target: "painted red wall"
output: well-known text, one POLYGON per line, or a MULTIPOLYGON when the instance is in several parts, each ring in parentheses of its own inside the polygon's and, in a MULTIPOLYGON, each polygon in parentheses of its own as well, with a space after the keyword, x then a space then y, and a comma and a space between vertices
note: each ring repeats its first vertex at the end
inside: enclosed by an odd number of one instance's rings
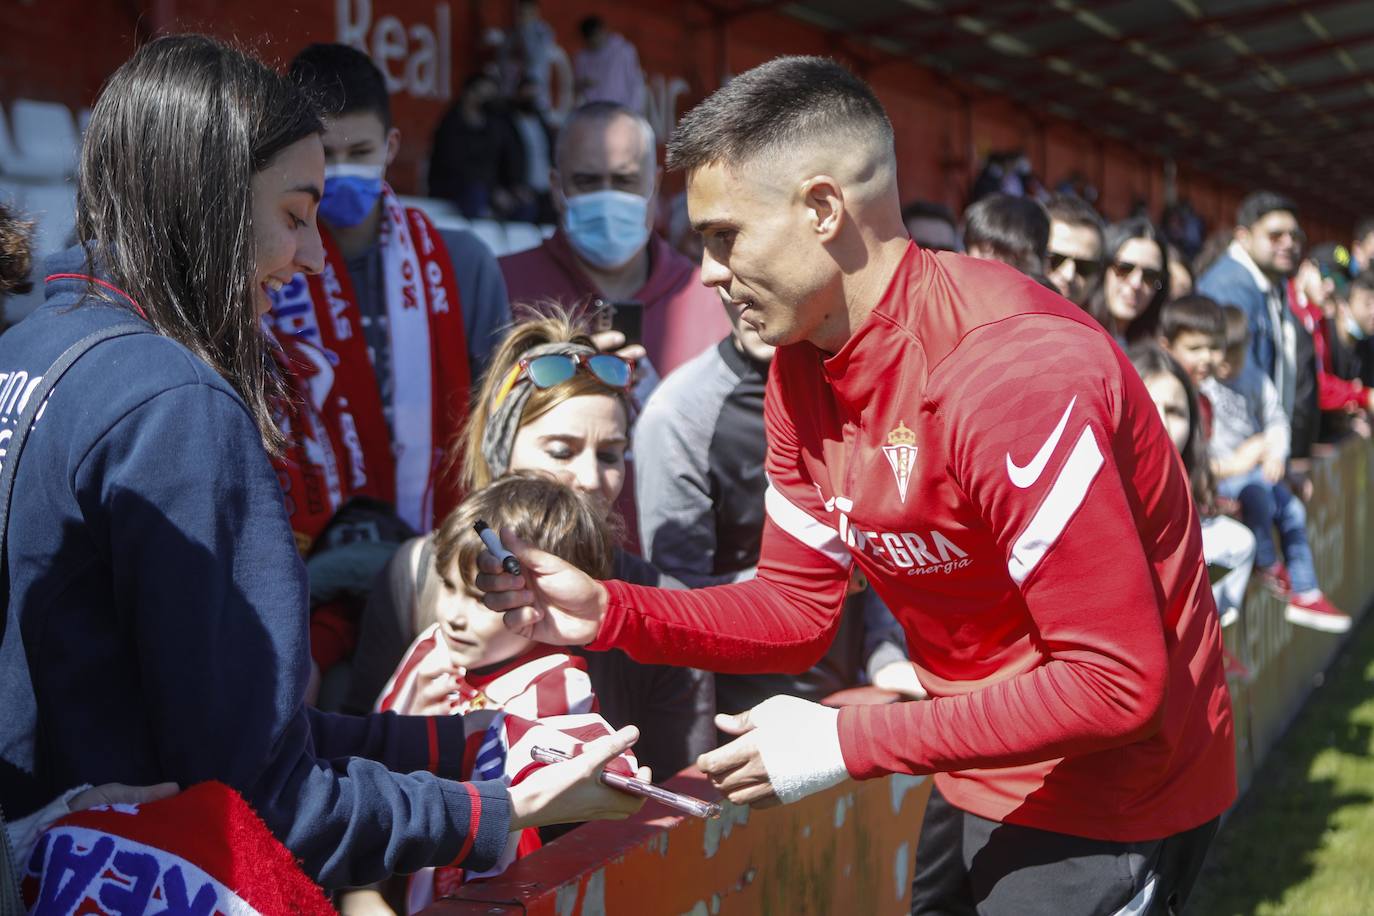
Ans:
MULTIPOLYGON (((896 133, 902 195, 937 200, 958 211, 981 158, 991 150, 1022 148, 1045 180, 1054 184, 1074 170, 1082 171, 1103 193, 1098 205, 1109 219, 1124 217, 1136 199, 1146 199, 1156 215, 1164 202, 1163 162, 1077 125, 1032 113, 1006 100, 903 61, 857 57, 840 37, 774 12, 757 12, 722 21, 693 0, 664 0, 651 4, 626 0, 544 3, 545 14, 570 59, 581 43, 577 22, 596 12, 637 46, 664 127, 720 83, 723 73, 737 73, 781 53, 832 54, 867 76, 890 113, 896 133)), ((402 156, 390 177, 402 191, 421 193, 432 131, 466 75, 482 61, 480 37, 484 29, 508 26, 513 6, 506 0, 177 0, 0 0, 0 103, 23 97, 57 100, 78 109, 92 104, 102 80, 131 52, 137 39, 160 29, 194 29, 239 38, 272 62, 283 63, 306 42, 336 40, 351 33, 357 37, 400 85, 393 96, 394 116, 405 137, 402 156)), ((1213 226, 1229 223, 1243 191, 1183 168, 1177 186, 1213 226)), ((1330 225, 1314 210, 1303 214, 1311 238, 1344 238, 1347 227, 1330 225)), ((681 185, 670 177, 669 190, 681 185)))

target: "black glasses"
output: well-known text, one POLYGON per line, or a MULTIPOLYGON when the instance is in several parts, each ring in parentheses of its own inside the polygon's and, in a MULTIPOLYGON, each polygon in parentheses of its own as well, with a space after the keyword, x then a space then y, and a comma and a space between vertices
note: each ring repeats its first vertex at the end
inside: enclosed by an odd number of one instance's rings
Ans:
POLYGON ((1112 263, 1111 270, 1118 279, 1124 281, 1130 278, 1136 271, 1140 272, 1143 285, 1159 290, 1162 286, 1164 276, 1161 270, 1154 268, 1149 268, 1129 262, 1119 260, 1112 263))
POLYGON ((1068 255, 1055 252, 1048 252, 1048 262, 1051 272, 1059 271, 1066 262, 1073 262, 1076 276, 1089 280, 1097 276, 1102 266, 1100 260, 1078 258, 1068 255))
POLYGON ((511 369, 494 399, 494 407, 499 407, 515 384, 522 376, 527 377, 536 389, 548 389, 571 380, 580 367, 611 388, 628 389, 632 382, 634 362, 612 354, 547 354, 531 358, 523 358, 511 369))

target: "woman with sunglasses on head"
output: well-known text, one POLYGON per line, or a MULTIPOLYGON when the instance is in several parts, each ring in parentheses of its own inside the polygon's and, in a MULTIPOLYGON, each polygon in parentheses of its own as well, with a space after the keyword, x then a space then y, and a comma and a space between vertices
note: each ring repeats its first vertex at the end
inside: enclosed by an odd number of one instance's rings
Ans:
MULTIPOLYGON (((542 471, 593 497, 609 519, 626 481, 625 460, 635 408, 631 389, 634 379, 634 362, 596 351, 587 328, 556 306, 540 305, 537 318, 519 322, 494 353, 470 415, 459 472, 464 490, 478 490, 510 471, 542 471)), ((643 733, 634 750, 638 759, 662 777, 678 772, 714 744, 714 692, 710 676, 688 668, 639 664, 620 651, 586 653, 590 675, 605 718, 616 728, 635 723, 643 733)), ((426 578, 435 574, 429 538, 411 540, 395 557, 364 613, 348 709, 372 705, 411 640, 433 620, 422 620, 417 599, 426 578)), ((612 577, 640 584, 672 588, 685 587, 638 556, 617 547, 612 577)))
POLYGON ((1134 341, 1154 337, 1160 310, 1168 297, 1169 268, 1166 242, 1153 224, 1144 217, 1132 217, 1109 226, 1106 230, 1103 257, 1106 268, 1102 284, 1090 303, 1089 311, 1123 346, 1134 341))
POLYGON ((272 288, 323 265, 315 219, 325 175, 320 121, 311 104, 290 82, 249 56, 206 37, 163 37, 144 46, 109 79, 94 109, 84 141, 77 206, 80 245, 48 263, 47 302, 0 339, 0 438, 15 472, 6 546, 8 606, 0 662, 0 804, 7 817, 23 817, 62 792, 82 784, 222 781, 238 791, 316 880, 330 888, 455 861, 480 869, 496 861, 512 830, 569 820, 625 816, 639 806, 595 782, 595 769, 634 741, 632 732, 593 745, 597 754, 541 771, 510 791, 498 781, 460 783, 438 777, 461 771, 463 720, 434 722, 320 716, 302 703, 308 674, 307 584, 269 457, 282 440, 270 417, 281 388, 260 323, 272 288), (63 374, 62 353, 109 331, 121 334, 98 343, 63 374), (42 376, 62 379, 48 398, 36 392, 42 376))

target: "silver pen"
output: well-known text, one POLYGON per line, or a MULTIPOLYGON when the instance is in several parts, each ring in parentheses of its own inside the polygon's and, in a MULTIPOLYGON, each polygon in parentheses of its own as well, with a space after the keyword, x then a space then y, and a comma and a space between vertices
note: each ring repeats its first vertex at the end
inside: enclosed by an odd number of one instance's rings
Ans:
MULTIPOLYGON (((720 804, 705 801, 671 791, 642 780, 603 770, 599 775, 601 782, 609 787, 633 795, 653 800, 684 814, 709 819, 718 818, 722 812, 720 804)), ((553 764, 573 759, 569 754, 546 747, 536 746, 530 750, 531 758, 540 763, 553 764)))

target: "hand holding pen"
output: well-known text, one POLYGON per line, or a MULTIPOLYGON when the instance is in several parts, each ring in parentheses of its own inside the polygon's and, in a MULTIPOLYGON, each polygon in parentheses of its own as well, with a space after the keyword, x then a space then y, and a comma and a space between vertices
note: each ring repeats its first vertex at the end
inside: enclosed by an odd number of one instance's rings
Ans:
MULTIPOLYGON (((721 813, 721 806, 717 803, 708 802, 662 788, 646 781, 603 769, 599 775, 600 781, 605 785, 631 795, 656 801, 680 813, 708 819, 717 818, 721 813)), ((536 746, 531 749, 531 758, 540 763, 553 764, 573 759, 570 755, 552 748, 536 746)))
POLYGON ((486 548, 500 563, 503 570, 510 575, 519 576, 522 572, 518 558, 505 547, 498 534, 494 531, 482 520, 477 520, 474 525, 474 529, 486 548))

